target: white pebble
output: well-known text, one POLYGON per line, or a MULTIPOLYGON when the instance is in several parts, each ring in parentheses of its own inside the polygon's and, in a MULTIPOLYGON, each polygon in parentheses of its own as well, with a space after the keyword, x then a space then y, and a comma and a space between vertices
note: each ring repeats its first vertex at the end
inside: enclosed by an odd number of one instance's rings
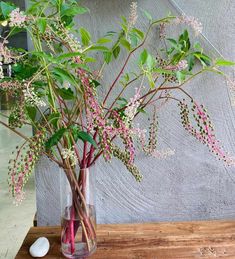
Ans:
POLYGON ((50 245, 48 239, 44 237, 41 237, 37 239, 30 247, 29 252, 32 257, 42 257, 46 255, 48 253, 50 245))

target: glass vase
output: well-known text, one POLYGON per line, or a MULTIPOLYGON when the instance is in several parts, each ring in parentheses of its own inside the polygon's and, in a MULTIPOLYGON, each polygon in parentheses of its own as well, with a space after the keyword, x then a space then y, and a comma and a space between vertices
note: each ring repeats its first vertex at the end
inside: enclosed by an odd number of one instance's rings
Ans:
POLYGON ((88 257, 95 252, 97 244, 96 235, 96 214, 94 200, 94 174, 91 175, 90 168, 80 169, 78 173, 75 172, 75 169, 69 168, 71 169, 65 170, 66 180, 61 189, 62 210, 61 231, 61 248, 63 255, 67 258, 83 258, 88 257))

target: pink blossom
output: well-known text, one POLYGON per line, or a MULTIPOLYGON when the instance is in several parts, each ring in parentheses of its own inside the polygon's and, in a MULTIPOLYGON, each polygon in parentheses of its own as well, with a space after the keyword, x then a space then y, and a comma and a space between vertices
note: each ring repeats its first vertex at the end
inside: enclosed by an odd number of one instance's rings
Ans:
POLYGON ((111 159, 111 143, 110 139, 109 134, 108 135, 110 129, 106 130, 106 121, 104 117, 103 111, 94 95, 94 90, 91 85, 89 77, 85 70, 81 69, 77 69, 79 70, 77 71, 82 83, 85 90, 86 104, 87 108, 86 111, 86 115, 88 131, 92 131, 96 126, 98 129, 99 134, 101 141, 101 146, 103 151, 103 155, 105 159, 107 161, 111 159))
POLYGON ((179 63, 175 65, 169 65, 163 68, 166 70, 179 71, 181 71, 187 69, 188 65, 188 64, 187 60, 182 60, 180 61, 179 62, 179 63))
POLYGON ((127 103, 127 108, 125 109, 126 121, 129 125, 131 123, 134 118, 134 117, 136 114, 138 108, 140 104, 140 88, 138 89, 136 88, 135 90, 136 92, 134 96, 135 97, 130 98, 130 100, 128 104, 127 103))
POLYGON ((140 129, 139 127, 135 127, 131 129, 131 131, 133 135, 133 136, 137 137, 137 138, 139 141, 142 148, 143 149, 145 145, 146 140, 146 136, 147 130, 145 129, 140 129))
POLYGON ((17 8, 13 10, 10 14, 10 21, 9 26, 12 27, 16 26, 19 27, 23 27, 26 20, 26 15, 24 15, 22 11, 19 10, 19 8, 17 8))
POLYGON ((194 137, 204 144, 207 145, 211 152, 213 152, 219 159, 224 161, 227 165, 235 165, 235 159, 227 154, 223 149, 220 144, 220 143, 216 138, 212 124, 209 116, 206 112, 202 105, 199 105, 195 102, 193 102, 193 108, 191 109, 194 114, 194 118, 197 124, 198 124, 199 129, 198 131, 195 127, 190 124, 189 116, 189 112, 188 105, 184 102, 182 102, 181 105, 183 119, 183 123, 186 130, 191 133, 194 137))
POLYGON ((121 118, 119 114, 114 110, 112 113, 113 118, 117 121, 118 125, 116 130, 117 130, 121 137, 124 142, 126 151, 128 151, 129 155, 129 162, 131 165, 134 161, 135 154, 135 150, 133 141, 132 136, 132 132, 131 130, 121 118))
POLYGON ((201 22, 196 19, 195 17, 183 15, 181 16, 180 16, 175 19, 175 23, 178 24, 185 24, 189 26, 194 30, 196 35, 198 35, 202 33, 203 27, 201 22))

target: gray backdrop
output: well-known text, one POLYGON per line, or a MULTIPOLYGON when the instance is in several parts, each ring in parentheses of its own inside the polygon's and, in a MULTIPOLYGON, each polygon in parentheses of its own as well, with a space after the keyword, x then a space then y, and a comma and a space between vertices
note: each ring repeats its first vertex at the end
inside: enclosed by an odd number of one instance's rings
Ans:
MULTIPOLYGON (((159 145, 161 149, 169 147, 176 150, 176 155, 164 160, 159 160, 138 154, 136 161, 144 176, 142 183, 136 183, 131 175, 119 161, 115 160, 111 163, 104 163, 102 159, 92 170, 96 176, 97 213, 98 223, 134 222, 151 221, 171 221, 235 218, 235 168, 227 168, 210 154, 206 147, 197 142, 194 138, 188 135, 182 127, 177 106, 173 103, 164 108, 164 113, 159 114, 159 145)), ((177 0, 187 14, 198 17, 204 25, 204 33, 222 53, 226 58, 235 60, 235 22, 234 18, 235 10, 235 1, 231 0, 177 0)), ((231 106, 226 85, 217 75, 209 74, 187 85, 189 92, 194 95, 199 102, 204 104, 208 109, 215 126, 218 138, 222 140, 225 148, 235 154, 235 119, 234 110, 231 106)), ((38 225, 59 224, 60 220, 60 182, 63 181, 61 171, 46 159, 42 158, 38 164, 36 170, 37 202, 38 225)), ((131 1, 115 0, 89 0, 84 2, 91 10, 90 14, 82 16, 78 22, 79 25, 87 26, 91 33, 96 38, 101 37, 106 31, 113 30, 120 15, 128 13, 131 1)), ((137 5, 151 12, 154 18, 163 17, 171 7, 166 0, 140 0, 137 5)), ((105 72, 103 80, 107 86, 119 69, 122 62, 112 64, 105 72)), ((147 44, 154 49, 157 43, 154 34, 147 44)), ((139 19, 140 26, 145 27, 147 22, 140 14, 139 19)), ((230 70, 230 76, 234 76, 230 70)), ((133 60, 131 66, 135 65, 133 60)), ((146 124, 144 119, 142 124, 146 124)))

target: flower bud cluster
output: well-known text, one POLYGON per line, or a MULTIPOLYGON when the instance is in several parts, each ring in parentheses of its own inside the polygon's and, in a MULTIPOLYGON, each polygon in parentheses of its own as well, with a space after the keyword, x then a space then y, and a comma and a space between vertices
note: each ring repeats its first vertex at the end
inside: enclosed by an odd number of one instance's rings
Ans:
POLYGON ((209 148, 209 150, 217 156, 219 160, 223 160, 227 165, 235 165, 235 159, 225 152, 219 142, 216 138, 213 126, 209 116, 206 110, 203 105, 199 105, 194 101, 192 100, 190 109, 188 104, 183 99, 179 104, 182 123, 185 129, 198 140, 209 148), (194 124, 191 121, 191 117, 194 120, 194 124), (194 126, 195 123, 196 127, 194 126))
POLYGON ((136 23, 138 18, 137 9, 138 5, 137 7, 137 2, 132 2, 130 8, 130 14, 128 23, 128 27, 131 28, 134 26, 135 26, 136 23))
POLYGON ((46 137, 46 132, 44 128, 39 131, 37 131, 33 137, 29 139, 29 142, 27 142, 27 147, 24 143, 20 148, 16 146, 16 158, 9 161, 9 186, 13 197, 14 197, 17 204, 21 202, 23 197, 24 197, 24 193, 23 189, 29 178, 33 170, 35 164, 42 152, 44 148, 44 144, 46 137))
POLYGON ((196 19, 195 17, 183 15, 181 16, 180 16, 175 19, 175 23, 178 24, 185 24, 191 27, 194 31, 196 35, 198 35, 202 33, 203 27, 201 22, 196 19))
POLYGON ((17 26, 15 27, 24 27, 25 25, 26 18, 27 18, 22 11, 19 10, 19 8, 14 9, 12 12, 11 12, 9 16, 10 16, 10 20, 9 25, 11 27, 17 26))
POLYGON ((63 150, 62 148, 61 154, 64 160, 65 159, 69 159, 70 163, 70 164, 72 167, 76 166, 78 162, 77 157, 74 150, 72 148, 68 149, 64 148, 63 150))
POLYGON ((148 144, 143 147, 143 151, 147 154, 151 155, 156 149, 157 147, 157 139, 158 123, 157 119, 156 108, 154 108, 153 116, 152 117, 152 121, 150 123, 149 129, 149 133, 148 144))
POLYGON ((25 89, 23 91, 24 96, 26 104, 31 105, 29 106, 34 106, 45 107, 46 105, 46 104, 34 91, 26 82, 25 85, 25 89))
POLYGON ((134 164, 130 164, 129 162, 130 160, 130 156, 127 152, 123 151, 118 147, 117 146, 113 146, 113 153, 114 157, 118 158, 119 160, 123 162, 123 163, 126 167, 129 172, 135 177, 136 181, 140 182, 141 181, 143 177, 139 170, 134 164))
POLYGON ((20 102, 16 105, 15 105, 11 111, 9 118, 8 123, 11 128, 21 128, 23 126, 24 122, 26 119, 24 107, 24 103, 22 102, 20 102))
MULTIPOLYGON (((163 78, 168 82, 173 83, 178 83, 178 80, 175 74, 162 73, 163 78)), ((165 67, 169 66, 167 65, 168 61, 164 59, 159 56, 157 56, 156 59, 158 64, 160 68, 165 69, 165 67)))

